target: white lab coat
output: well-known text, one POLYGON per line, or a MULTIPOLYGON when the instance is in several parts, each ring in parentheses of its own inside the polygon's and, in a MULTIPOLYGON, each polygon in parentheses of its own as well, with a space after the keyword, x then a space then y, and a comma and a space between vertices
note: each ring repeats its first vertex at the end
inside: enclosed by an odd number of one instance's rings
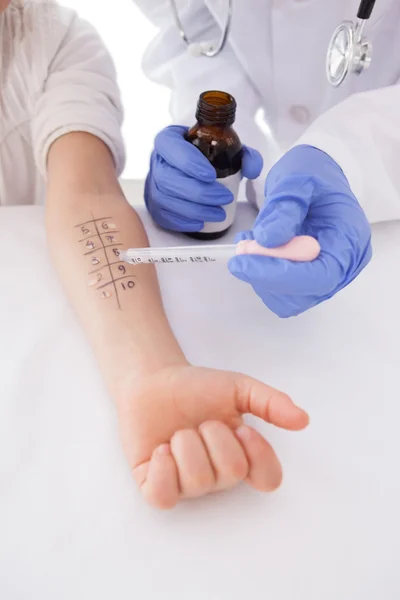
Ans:
POLYGON ((74 11, 60 6, 52 0, 12 0, 11 5, 0 16, 0 205, 42 203, 44 199, 47 153, 52 143, 59 137, 69 132, 80 131, 88 132, 102 139, 113 155, 117 170, 120 174, 124 168, 125 152, 121 132, 123 113, 114 65, 103 43, 92 26, 78 17, 74 11))
MULTIPOLYGON (((365 32, 373 44, 374 54, 370 69, 359 77, 352 75, 340 89, 330 88, 325 76, 325 61, 328 44, 334 30, 343 19, 355 19, 360 0, 233 0, 233 22, 228 45, 217 58, 191 57, 180 37, 171 12, 169 0, 136 0, 137 5, 161 30, 147 50, 143 64, 146 74, 153 80, 172 88, 171 112, 174 122, 188 125, 193 122, 198 94, 207 89, 224 89, 236 97, 238 104, 237 129, 243 142, 260 150, 266 161, 264 175, 283 151, 298 143, 311 144, 326 151, 341 165, 353 189, 371 222, 400 219, 400 0, 378 0, 365 32)), ((178 4, 187 35, 195 42, 218 38, 226 18, 227 0, 179 0, 178 4)), ((257 183, 257 201, 260 207, 263 200, 263 177, 257 183)))

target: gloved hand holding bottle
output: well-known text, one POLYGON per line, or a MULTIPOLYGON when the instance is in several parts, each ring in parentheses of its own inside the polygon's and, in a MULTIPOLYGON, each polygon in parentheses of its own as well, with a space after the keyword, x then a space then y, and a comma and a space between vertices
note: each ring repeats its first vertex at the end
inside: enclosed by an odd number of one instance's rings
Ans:
POLYGON ((229 228, 235 219, 236 203, 241 177, 255 179, 260 175, 263 165, 262 156, 256 151, 243 146, 233 127, 236 114, 236 101, 229 93, 214 90, 202 93, 199 98, 196 113, 196 124, 189 129, 177 126, 168 127, 156 137, 154 151, 152 155, 150 172, 147 178, 145 190, 146 204, 155 221, 164 228, 187 233, 193 237, 204 240, 219 239, 229 228))
MULTIPOLYGON (((145 192, 146 205, 155 222, 164 229, 180 232, 200 232, 206 222, 223 222, 226 216, 224 208, 235 200, 232 192, 217 181, 216 171, 209 161, 197 148, 186 141, 187 127, 179 126, 169 126, 156 136, 154 149, 151 159, 150 171, 146 179, 145 192)), ((258 151, 242 146, 242 176, 249 179, 256 179, 261 173, 263 161, 258 151)))
POLYGON ((354 280, 371 259, 372 254, 370 225, 339 165, 327 154, 312 146, 302 145, 293 148, 282 157, 269 173, 265 187, 265 203, 256 220, 252 230, 239 235, 238 239, 254 239, 264 247, 278 247, 288 242, 296 235, 309 235, 317 239, 321 247, 321 253, 315 261, 302 263, 267 257, 244 255, 233 258, 229 264, 230 271, 238 278, 250 284, 266 305, 280 317, 289 317, 297 315, 330 298, 354 280))

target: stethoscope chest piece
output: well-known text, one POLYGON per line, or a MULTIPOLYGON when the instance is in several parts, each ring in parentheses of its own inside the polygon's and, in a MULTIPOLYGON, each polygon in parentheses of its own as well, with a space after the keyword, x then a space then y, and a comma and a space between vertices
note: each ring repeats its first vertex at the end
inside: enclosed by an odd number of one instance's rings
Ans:
POLYGON ((326 73, 329 83, 335 87, 340 86, 346 78, 348 74, 354 74, 359 75, 370 66, 372 54, 372 43, 362 35, 366 24, 371 15, 376 0, 362 0, 355 25, 352 21, 345 21, 338 26, 332 36, 328 49, 326 64, 326 73))
POLYGON ((346 77, 349 71, 352 55, 352 51, 354 40, 353 22, 343 22, 335 31, 332 36, 328 49, 326 67, 327 78, 330 84, 336 87, 340 85, 346 77))

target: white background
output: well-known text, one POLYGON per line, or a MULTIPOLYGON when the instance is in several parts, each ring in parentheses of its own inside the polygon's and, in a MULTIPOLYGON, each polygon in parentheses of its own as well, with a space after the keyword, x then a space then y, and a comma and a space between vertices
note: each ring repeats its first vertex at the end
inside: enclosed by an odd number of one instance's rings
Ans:
POLYGON ((61 4, 77 10, 80 15, 88 20, 96 27, 113 56, 117 69, 125 110, 124 134, 127 147, 127 164, 123 177, 129 178, 143 179, 147 173, 150 154, 153 140, 158 131, 170 123, 168 107, 170 94, 168 90, 149 81, 142 72, 141 67, 142 56, 147 46, 157 33, 157 29, 147 20, 131 0, 61 0, 61 4))

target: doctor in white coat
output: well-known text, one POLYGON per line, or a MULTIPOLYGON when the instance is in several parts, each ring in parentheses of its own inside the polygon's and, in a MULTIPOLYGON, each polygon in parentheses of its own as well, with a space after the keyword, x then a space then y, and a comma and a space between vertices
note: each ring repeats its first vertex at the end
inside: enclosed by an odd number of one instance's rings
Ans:
MULTIPOLYGON (((318 259, 310 263, 295 264, 271 258, 248 256, 237 257, 228 264, 232 273, 250 284, 268 307, 281 317, 296 315, 329 298, 352 281, 367 264, 371 256, 370 230, 369 223, 400 218, 400 2, 396 0, 377 0, 363 32, 373 47, 371 66, 359 76, 351 73, 337 89, 329 83, 325 74, 327 50, 333 31, 344 20, 356 21, 360 0, 233 0, 231 28, 225 47, 214 57, 194 56, 182 39, 169 0, 136 0, 136 4, 161 31, 146 51, 143 65, 146 74, 155 81, 170 87, 172 91, 171 114, 176 125, 166 129, 157 136, 146 186, 145 201, 155 221, 167 229, 178 231, 200 231, 205 221, 224 220, 223 206, 232 200, 215 180, 215 173, 201 153, 184 140, 185 127, 193 123, 193 115, 199 94, 206 89, 222 89, 235 96, 238 106, 236 128, 244 144, 243 173, 249 180, 246 187, 247 197, 258 204, 260 211, 252 230, 240 236, 271 247, 281 245, 300 232, 318 237, 322 250, 318 259), (261 164, 259 153, 264 157, 264 169, 260 178, 261 164)), ((229 0, 177 0, 176 4, 185 33, 192 43, 221 39, 228 13, 229 0)))

